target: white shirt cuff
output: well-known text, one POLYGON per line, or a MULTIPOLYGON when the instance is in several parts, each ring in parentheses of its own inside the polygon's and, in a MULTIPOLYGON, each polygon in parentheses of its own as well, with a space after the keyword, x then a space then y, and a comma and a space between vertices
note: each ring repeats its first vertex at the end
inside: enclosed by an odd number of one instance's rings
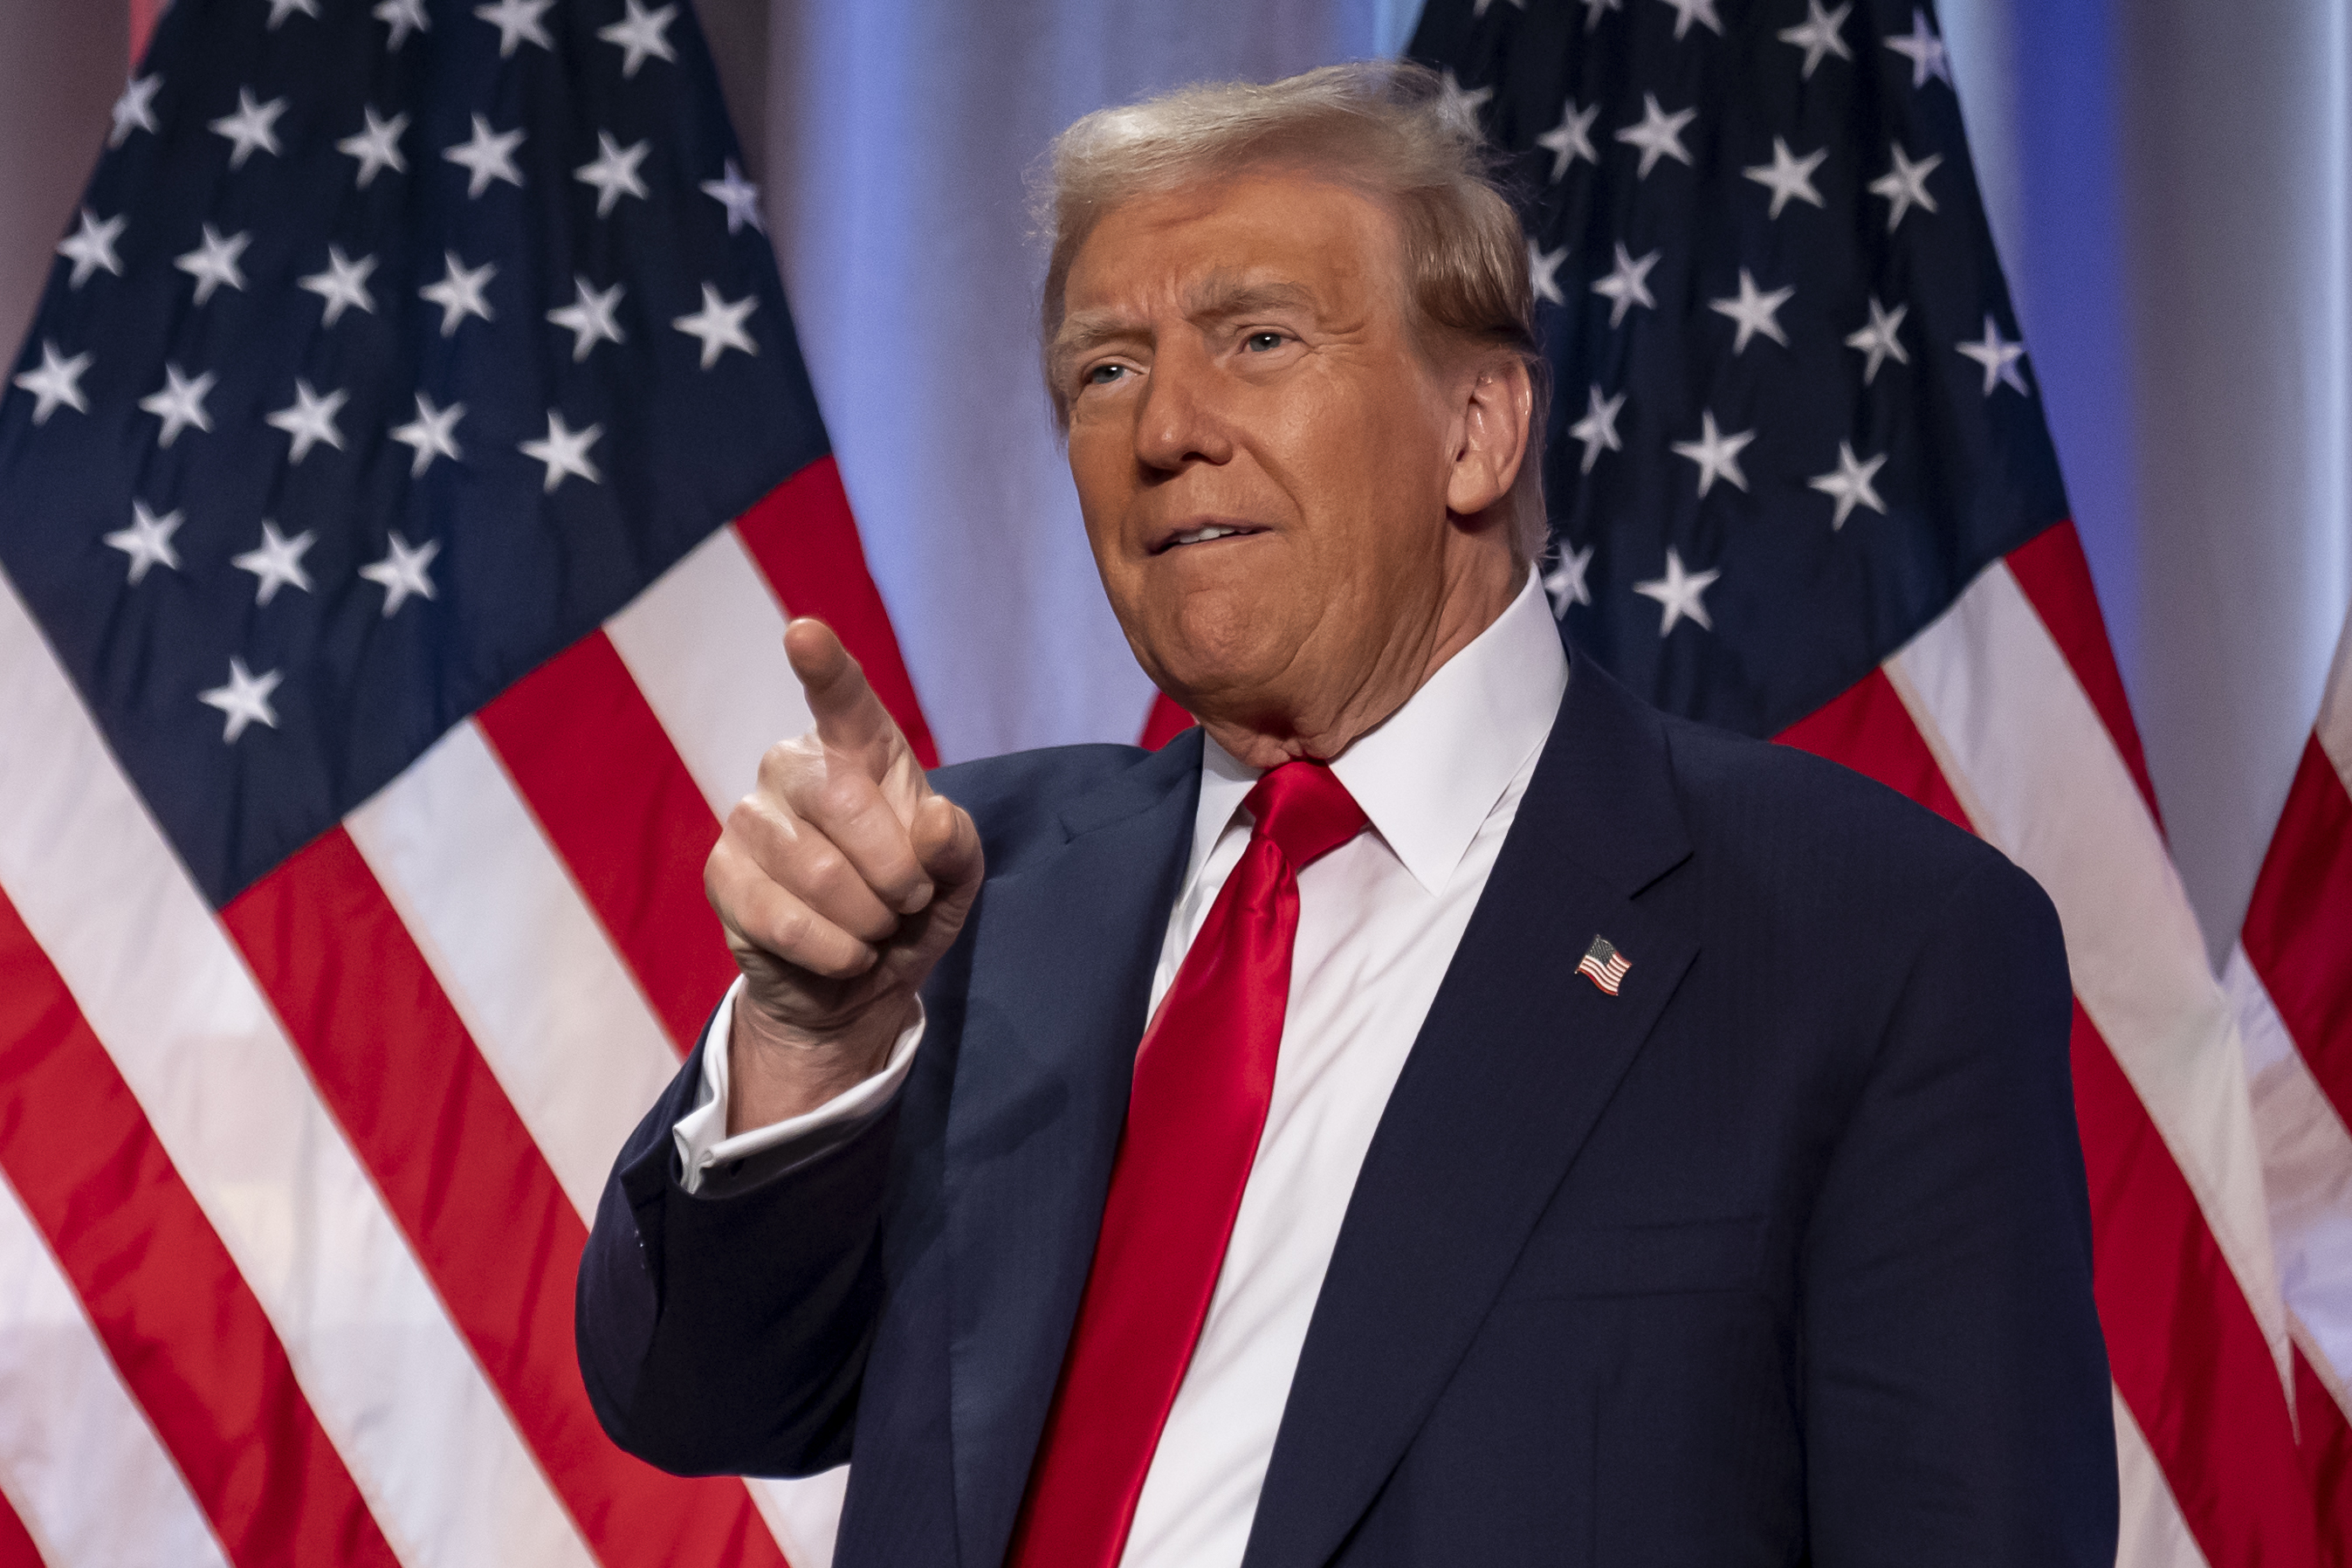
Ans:
POLYGON ((693 1108, 673 1125, 673 1138, 680 1161, 680 1184, 689 1194, 699 1192, 715 1173, 727 1173, 753 1156, 762 1156, 761 1177, 777 1176, 841 1143, 886 1110, 908 1074, 927 1018, 919 997, 915 1018, 897 1038, 883 1068, 809 1112, 727 1137, 732 1014, 746 982, 740 975, 722 999, 709 1025, 702 1054, 701 1081, 693 1108))

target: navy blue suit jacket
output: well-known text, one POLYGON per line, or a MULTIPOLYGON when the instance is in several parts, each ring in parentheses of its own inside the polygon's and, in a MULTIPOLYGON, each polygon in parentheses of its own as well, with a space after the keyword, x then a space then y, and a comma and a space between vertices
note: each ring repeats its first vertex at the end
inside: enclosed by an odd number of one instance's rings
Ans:
MULTIPOLYGON (((1246 1568, 1522 1564, 2111 1565, 2116 1537, 2116 1452, 2067 1057, 2071 999, 2057 918, 2038 887, 1995 851, 1870 782, 1814 758, 1662 717, 1581 659, 1513 827, 1369 1149, 1304 1345, 1248 1545, 1246 1568), (1596 933, 1633 961, 1616 997, 1574 973, 1596 933)), ((855 1458, 836 1559, 841 1568, 990 1568, 1003 1561, 1087 1272, 1159 947, 1190 844, 1201 752, 1197 731, 1158 752, 1083 746, 950 767, 937 781, 980 825, 989 872, 970 926, 925 988, 929 1027, 897 1105, 858 1137, 772 1184, 715 1200, 679 1188, 668 1128, 693 1101, 698 1054, 634 1134, 606 1189, 579 1281, 580 1359, 595 1409, 621 1446, 672 1471, 802 1474, 855 1458)))

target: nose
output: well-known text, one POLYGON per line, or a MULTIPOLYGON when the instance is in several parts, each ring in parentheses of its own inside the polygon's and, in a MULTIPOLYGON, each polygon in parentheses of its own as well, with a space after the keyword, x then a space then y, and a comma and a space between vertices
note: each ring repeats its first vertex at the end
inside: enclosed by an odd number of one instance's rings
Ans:
POLYGON ((1199 343, 1160 346, 1146 380, 1135 430, 1136 453, 1140 463, 1149 469, 1171 474, 1196 463, 1221 465, 1230 460, 1234 451, 1229 426, 1220 402, 1216 369, 1199 343))

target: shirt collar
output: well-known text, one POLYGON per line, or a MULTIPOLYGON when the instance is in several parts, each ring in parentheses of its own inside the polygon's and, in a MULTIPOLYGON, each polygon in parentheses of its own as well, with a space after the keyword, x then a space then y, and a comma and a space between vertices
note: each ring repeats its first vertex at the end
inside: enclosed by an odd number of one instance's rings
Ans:
MULTIPOLYGON (((1532 569, 1521 591, 1496 620, 1451 658, 1387 721, 1356 741, 1332 763, 1335 772, 1410 874, 1432 896, 1443 891, 1483 825, 1518 773, 1548 736, 1569 679, 1569 663, 1538 581, 1532 569)), ((1213 739, 1204 737, 1202 784, 1185 888, 1192 888, 1220 836, 1232 822, 1260 773, 1239 763, 1213 739)))

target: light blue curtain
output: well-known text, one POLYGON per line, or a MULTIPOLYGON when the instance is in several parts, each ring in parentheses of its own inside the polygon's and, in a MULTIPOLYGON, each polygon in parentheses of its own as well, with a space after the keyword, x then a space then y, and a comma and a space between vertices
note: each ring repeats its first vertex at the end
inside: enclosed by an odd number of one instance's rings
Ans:
POLYGON ((2231 943, 2309 727, 2352 587, 2352 23, 2338 0, 1944 0, 1943 17, 1974 152, 2104 608, 2144 737, 2178 865, 2216 956, 2231 943))

